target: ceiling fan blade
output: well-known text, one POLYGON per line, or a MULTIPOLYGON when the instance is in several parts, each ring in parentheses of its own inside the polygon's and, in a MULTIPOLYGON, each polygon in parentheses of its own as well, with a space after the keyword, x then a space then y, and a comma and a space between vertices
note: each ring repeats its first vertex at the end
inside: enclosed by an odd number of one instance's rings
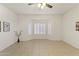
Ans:
POLYGON ((46 4, 47 7, 52 8, 53 6, 49 4, 46 4))
POLYGON ((28 5, 33 5, 35 3, 28 3, 28 5))

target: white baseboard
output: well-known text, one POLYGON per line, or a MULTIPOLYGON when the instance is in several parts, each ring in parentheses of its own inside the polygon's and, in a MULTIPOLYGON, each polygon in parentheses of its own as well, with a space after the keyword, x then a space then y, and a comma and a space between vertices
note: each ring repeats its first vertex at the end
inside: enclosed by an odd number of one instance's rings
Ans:
POLYGON ((75 48, 78 49, 79 49, 79 46, 75 44, 74 44, 71 42, 65 41, 67 40, 61 40, 63 41, 75 48))
POLYGON ((1 48, 0 51, 2 51, 7 48, 11 46, 12 45, 18 41, 13 42, 10 44, 5 46, 7 47, 5 47, 1 48))

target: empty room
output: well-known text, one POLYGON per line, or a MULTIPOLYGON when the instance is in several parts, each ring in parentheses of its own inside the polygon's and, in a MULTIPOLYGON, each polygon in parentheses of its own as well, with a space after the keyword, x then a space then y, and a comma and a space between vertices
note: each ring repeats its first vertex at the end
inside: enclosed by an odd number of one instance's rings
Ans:
POLYGON ((79 56, 79 4, 77 3, 48 3, 42 2, 44 3, 0 3, 0 56, 79 56))

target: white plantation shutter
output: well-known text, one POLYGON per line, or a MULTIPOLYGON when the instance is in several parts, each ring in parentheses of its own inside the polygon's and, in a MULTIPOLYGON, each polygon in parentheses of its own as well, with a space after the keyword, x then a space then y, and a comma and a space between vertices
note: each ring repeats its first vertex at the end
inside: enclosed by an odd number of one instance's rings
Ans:
POLYGON ((51 35, 52 33, 52 25, 50 24, 48 24, 48 34, 51 35))
POLYGON ((32 24, 28 24, 28 35, 31 35, 32 33, 32 24))
POLYGON ((36 23, 35 23, 33 27, 34 27, 34 32, 32 33, 37 34, 46 34, 46 24, 36 23))
POLYGON ((48 35, 46 34, 51 35, 52 33, 52 24, 47 22, 48 21, 43 22, 45 21, 41 22, 43 21, 40 22, 38 21, 34 21, 30 24, 28 24, 28 34, 31 35, 37 34, 38 36, 39 34, 48 35))

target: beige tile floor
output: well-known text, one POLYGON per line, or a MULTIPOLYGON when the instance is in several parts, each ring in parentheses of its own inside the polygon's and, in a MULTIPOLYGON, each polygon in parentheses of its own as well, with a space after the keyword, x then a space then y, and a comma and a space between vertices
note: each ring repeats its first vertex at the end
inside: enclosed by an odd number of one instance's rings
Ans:
POLYGON ((46 40, 42 39, 44 40, 40 39, 36 39, 27 41, 24 42, 16 43, 2 51, 0 53, 1 56, 79 56, 79 49, 77 49, 73 47, 62 41, 55 41, 44 39, 46 40))

